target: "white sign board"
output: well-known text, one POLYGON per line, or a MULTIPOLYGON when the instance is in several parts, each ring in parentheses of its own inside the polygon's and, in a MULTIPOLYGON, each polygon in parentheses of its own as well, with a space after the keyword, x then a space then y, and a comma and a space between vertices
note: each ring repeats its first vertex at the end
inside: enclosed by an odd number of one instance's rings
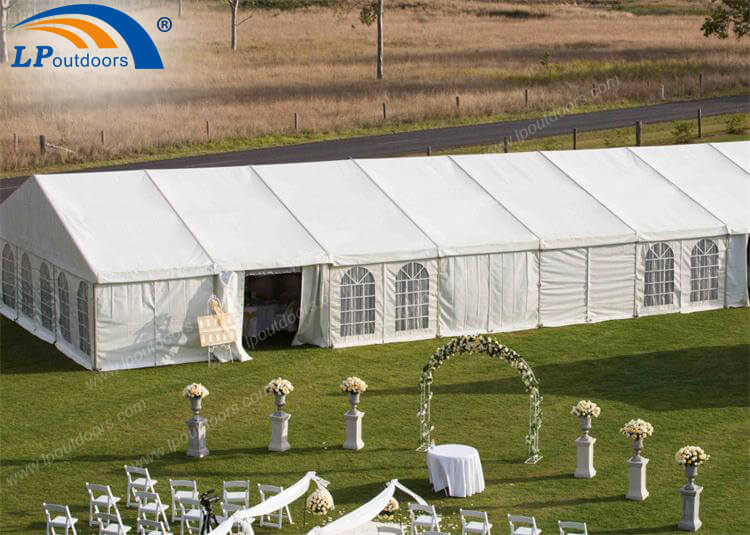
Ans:
POLYGON ((234 316, 230 314, 222 314, 223 324, 222 326, 219 321, 219 316, 215 315, 203 316, 197 318, 201 347, 206 347, 227 344, 237 341, 237 324, 234 316))

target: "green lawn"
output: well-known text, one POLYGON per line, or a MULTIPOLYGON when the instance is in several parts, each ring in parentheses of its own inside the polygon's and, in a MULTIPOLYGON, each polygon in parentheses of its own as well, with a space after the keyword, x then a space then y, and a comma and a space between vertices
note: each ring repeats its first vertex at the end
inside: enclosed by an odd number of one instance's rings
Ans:
MULTIPOLYGON (((523 465, 526 453, 523 441, 528 422, 528 399, 515 372, 506 365, 477 354, 451 360, 436 373, 433 413, 438 443, 461 442, 479 448, 488 489, 467 500, 434 495, 427 482, 424 455, 416 452, 419 371, 439 342, 435 340, 338 350, 272 348, 254 351, 254 362, 216 366, 197 364, 104 374, 84 371, 50 347, 3 318, 0 322, 0 413, 2 417, 0 484, 0 533, 40 532, 43 528, 42 500, 69 504, 88 534, 85 481, 111 484, 118 495, 125 495, 124 464, 146 459, 163 498, 168 496, 168 478, 197 478, 200 489, 219 488, 222 480, 239 479, 288 485, 312 469, 329 480, 337 508, 333 516, 349 511, 380 491, 385 481, 395 477, 439 507, 452 534, 460 533, 456 513, 461 506, 488 511, 498 534, 507 533, 506 513, 535 515, 546 534, 556 533, 557 519, 585 520, 594 534, 676 533, 684 474, 672 458, 681 445, 700 445, 713 456, 696 481, 705 487, 702 499, 703 533, 750 533, 749 407, 750 315, 748 308, 646 318, 498 335, 499 339, 523 354, 541 382, 544 415, 540 443, 544 457, 538 465, 523 465), (642 504, 625 500, 630 442, 617 432, 626 420, 638 417, 651 421, 656 430, 645 446, 650 497, 642 504), (197 460, 186 458, 181 438, 190 409, 180 390, 191 381, 203 382, 212 392, 204 402, 204 415, 210 419, 208 458, 197 460), (597 476, 592 480, 573 479, 578 422, 568 411, 581 398, 592 399, 602 407, 601 417, 594 422, 597 476), (296 389, 288 398, 291 451, 281 454, 267 452, 272 399, 260 393, 267 380, 280 375, 292 380, 296 389), (338 387, 341 378, 354 373, 371 385, 363 400, 366 448, 359 452, 343 451, 343 413, 349 405, 338 387)), ((304 533, 322 519, 304 516, 301 502, 291 508, 297 524, 284 533, 304 533)), ((133 509, 124 512, 126 523, 135 524, 133 509)))

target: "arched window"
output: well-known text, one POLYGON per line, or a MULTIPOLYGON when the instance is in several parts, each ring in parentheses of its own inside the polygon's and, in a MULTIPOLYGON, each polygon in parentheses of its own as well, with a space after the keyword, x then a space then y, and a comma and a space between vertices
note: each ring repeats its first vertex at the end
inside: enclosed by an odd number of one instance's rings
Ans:
POLYGON ((59 312, 58 323, 60 327, 60 331, 63 338, 66 342, 71 342, 70 319, 70 313, 69 290, 67 280, 64 273, 59 273, 57 280, 58 290, 59 312))
POLYGON ((49 331, 54 331, 54 318, 55 314, 54 309, 55 308, 54 301, 53 281, 48 267, 46 263, 42 263, 40 267, 40 313, 42 326, 49 331))
POLYGON ((89 307, 88 284, 80 281, 77 294, 77 309, 79 341, 79 346, 82 351, 87 354, 90 354, 89 324, 89 307))
POLYGON ((395 284, 396 307, 395 312, 395 331, 403 331, 415 329, 426 329, 429 325, 429 274, 423 265, 418 263, 408 263, 401 268, 397 274, 395 284))
POLYGON ((28 254, 24 253, 22 256, 20 274, 21 290, 20 294, 21 300, 21 313, 28 317, 33 317, 34 311, 34 301, 33 284, 31 263, 28 254))
POLYGON ((718 247, 714 241, 706 239, 702 239, 693 247, 691 255, 691 285, 690 302, 697 302, 715 300, 719 298, 719 254, 718 247))
POLYGON ((340 332, 342 337, 356 335, 374 334, 375 330, 375 281, 373 275, 366 268, 357 266, 349 269, 341 277, 341 307, 340 332))
POLYGON ((644 300, 644 306, 672 305, 674 297, 674 256, 671 247, 665 243, 656 243, 650 247, 645 259, 644 300))
POLYGON ((14 255, 10 245, 6 244, 3 249, 2 256, 2 300, 9 308, 16 309, 16 268, 14 255))

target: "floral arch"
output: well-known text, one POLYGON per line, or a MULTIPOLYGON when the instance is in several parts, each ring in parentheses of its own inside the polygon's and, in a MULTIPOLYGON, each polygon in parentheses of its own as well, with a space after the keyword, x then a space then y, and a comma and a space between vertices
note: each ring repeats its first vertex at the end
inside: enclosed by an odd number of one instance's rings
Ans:
POLYGON ((529 430, 525 440, 528 448, 529 457, 525 462, 530 465, 538 462, 542 457, 540 453, 538 443, 542 412, 540 405, 542 398, 539 392, 539 383, 533 371, 525 360, 515 351, 501 344, 493 338, 481 335, 459 336, 433 353, 422 371, 420 383, 420 405, 418 416, 420 422, 419 441, 418 451, 426 451, 433 443, 431 435, 434 428, 431 421, 431 408, 433 373, 445 362, 453 356, 460 354, 483 353, 495 358, 503 359, 518 372, 525 389, 529 394, 530 398, 529 412, 530 412, 529 430))

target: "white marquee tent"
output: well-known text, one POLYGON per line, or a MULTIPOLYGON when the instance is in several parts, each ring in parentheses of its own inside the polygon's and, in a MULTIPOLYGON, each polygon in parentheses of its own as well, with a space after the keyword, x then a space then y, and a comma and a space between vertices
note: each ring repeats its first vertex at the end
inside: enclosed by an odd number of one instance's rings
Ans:
MULTIPOLYGON (((227 310, 242 319, 245 273, 272 273, 291 268, 302 269, 302 304, 295 343, 339 347, 480 332, 493 332, 748 305, 748 236, 750 225, 750 142, 528 153, 360 160, 224 168, 82 173, 31 177, 0 206, 0 248, 2 252, 2 313, 89 369, 110 370, 204 360, 207 352, 199 347, 196 318, 206 313, 206 302, 213 293, 221 297, 227 310)), ((248 359, 239 343, 232 349, 235 359, 248 359)))

